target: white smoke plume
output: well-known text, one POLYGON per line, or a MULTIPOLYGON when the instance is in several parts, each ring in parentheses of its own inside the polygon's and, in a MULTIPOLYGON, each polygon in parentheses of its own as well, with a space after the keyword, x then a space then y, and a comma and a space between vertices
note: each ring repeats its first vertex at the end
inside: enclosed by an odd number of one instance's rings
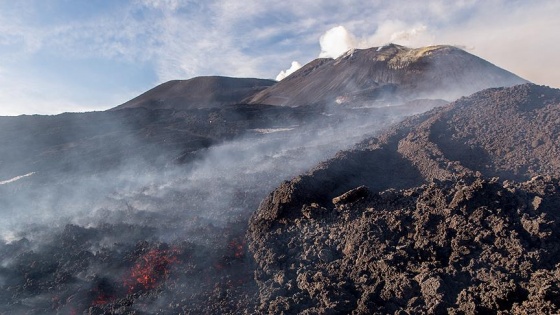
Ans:
POLYGON ((431 45, 435 43, 435 37, 427 26, 423 24, 415 24, 411 25, 397 20, 388 20, 378 25, 376 31, 371 35, 360 39, 359 48, 364 48, 380 46, 392 43, 414 48, 431 45))
MULTIPOLYGON (((319 40, 321 51, 318 58, 331 58, 335 59, 352 49, 360 48, 361 49, 385 45, 389 43, 393 43, 411 47, 417 47, 427 45, 433 43, 433 37, 428 31, 428 27, 422 24, 411 26, 398 21, 388 21, 379 25, 376 31, 373 35, 367 37, 359 38, 354 35, 343 26, 339 25, 328 30, 321 36, 319 40)), ((277 75, 276 80, 280 81, 288 76, 302 67, 298 62, 293 61, 290 68, 282 71, 277 75)))
POLYGON ((321 36, 319 42, 320 40, 321 52, 318 58, 332 58, 334 59, 345 53, 347 51, 351 49, 356 48, 356 41, 354 36, 343 26, 338 26, 330 29, 321 36))
POLYGON ((276 77, 276 81, 280 81, 301 68, 302 66, 299 62, 295 61, 292 61, 291 66, 290 68, 286 70, 282 70, 276 77))
POLYGON ((349 50, 357 48, 361 49, 385 45, 389 43, 393 43, 411 47, 417 47, 432 44, 433 40, 433 36, 429 33, 426 25, 420 24, 411 26, 399 21, 388 21, 379 25, 375 33, 370 36, 359 38, 354 35, 343 26, 338 26, 330 29, 323 34, 320 39, 321 51, 318 58, 337 58, 349 50))
POLYGON ((425 25, 419 25, 421 26, 414 27, 411 29, 399 31, 392 34, 391 33, 390 41, 395 43, 400 42, 404 42, 409 43, 413 42, 418 38, 424 33, 426 32, 427 28, 425 25))

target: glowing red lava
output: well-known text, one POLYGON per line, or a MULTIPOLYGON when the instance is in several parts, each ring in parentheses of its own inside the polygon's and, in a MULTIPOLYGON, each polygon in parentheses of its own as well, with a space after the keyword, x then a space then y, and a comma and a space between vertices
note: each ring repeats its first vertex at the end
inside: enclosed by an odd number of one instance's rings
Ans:
POLYGON ((110 301, 114 299, 114 298, 115 297, 102 294, 101 294, 92 302, 92 306, 99 306, 104 305, 110 302, 110 301))
POLYGON ((240 240, 239 241, 236 237, 228 243, 228 247, 233 253, 233 257, 237 258, 238 259, 244 258, 245 254, 245 243, 246 243, 244 239, 240 240))
POLYGON ((129 278, 125 280, 125 286, 128 287, 130 292, 140 289, 152 289, 157 287, 161 281, 167 278, 172 264, 178 262, 177 254, 180 252, 174 248, 162 250, 158 249, 151 249, 138 260, 131 270, 129 278))

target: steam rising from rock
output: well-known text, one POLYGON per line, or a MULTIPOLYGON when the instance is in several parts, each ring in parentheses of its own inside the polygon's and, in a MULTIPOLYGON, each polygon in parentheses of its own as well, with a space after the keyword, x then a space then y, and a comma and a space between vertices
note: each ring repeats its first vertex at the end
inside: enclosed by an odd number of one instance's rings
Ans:
MULTIPOLYGON (((81 151, 93 152, 97 161, 108 155, 115 167, 99 170, 81 155, 71 153, 69 145, 58 146, 50 151, 66 158, 64 168, 60 171, 55 160, 46 172, 37 167, 34 174, 18 170, 1 176, 11 183, 0 186, 0 272, 0 313, 80 313, 85 310, 100 314, 121 308, 128 313, 141 310, 151 315, 161 309, 166 313, 223 314, 250 309, 256 287, 249 260, 245 259, 245 235, 248 218, 268 192, 281 183, 333 155, 340 149, 346 149, 390 122, 400 120, 404 111, 408 113, 419 112, 419 106, 403 107, 401 111, 317 106, 303 106, 298 108, 244 105, 179 111, 160 109, 131 108, 91 114, 60 115, 52 123, 67 118, 65 125, 81 125, 85 130, 70 128, 73 133, 72 143, 82 143, 81 151), (187 129, 194 124, 198 126, 199 134, 213 136, 224 141, 184 146, 186 152, 176 150, 185 139, 200 139, 187 133, 169 134, 169 128, 187 129), (118 150, 106 149, 125 142, 142 151, 127 150, 123 155, 150 153, 143 159, 120 159, 118 150), (84 117, 89 121, 105 121, 104 129, 119 136, 105 139, 95 123, 93 132, 85 127, 84 117), (156 133, 163 128, 162 138, 143 138, 144 131, 156 133), (174 145, 151 147, 147 143, 154 139, 174 145), (146 114, 147 120, 135 121, 132 127, 128 117, 146 114), (148 129, 133 127, 139 122, 150 125, 148 129), (229 131, 231 138, 219 133, 229 131)), ((44 123, 42 133, 50 134, 44 117, 31 117, 44 123)), ((36 138, 27 143, 34 148, 39 147, 36 138)), ((27 133, 17 123, 19 135, 27 133)), ((25 118, 13 118, 19 122, 25 118)))
POLYGON ((292 61, 291 67, 289 69, 281 71, 277 76, 276 79, 277 81, 281 81, 282 80, 288 76, 301 68, 302 66, 299 62, 295 61, 292 61))
POLYGON ((339 26, 332 28, 323 34, 320 38, 321 54, 320 52, 319 58, 331 58, 335 59, 343 54, 347 51, 351 49, 356 48, 356 41, 353 35, 343 26, 339 26))
POLYGON ((412 26, 396 21, 388 21, 379 25, 378 29, 370 36, 359 38, 354 35, 343 26, 338 26, 330 29, 323 34, 320 38, 321 53, 319 54, 319 58, 331 58, 336 59, 346 52, 352 49, 358 48, 362 49, 371 47, 380 46, 390 43, 392 43, 414 47, 426 45, 432 42, 431 37, 426 26, 422 24, 412 26))
POLYGON ((405 41, 409 42, 413 40, 423 33, 425 33, 427 29, 426 25, 421 25, 417 27, 413 27, 412 29, 404 30, 392 33, 390 37, 390 41, 393 42, 400 42, 405 41))
MULTIPOLYGON (((318 58, 329 58, 336 59, 348 51, 356 48, 363 49, 371 47, 382 46, 391 43, 401 44, 410 47, 417 47, 425 45, 432 44, 433 39, 426 26, 422 24, 411 26, 398 21, 388 21, 379 25, 376 31, 370 36, 359 38, 354 35, 343 26, 339 25, 328 30, 321 36, 319 40, 321 51, 318 58)), ((291 67, 287 70, 283 70, 277 75, 276 80, 280 81, 288 76, 302 67, 300 63, 296 61, 292 61, 291 67)))

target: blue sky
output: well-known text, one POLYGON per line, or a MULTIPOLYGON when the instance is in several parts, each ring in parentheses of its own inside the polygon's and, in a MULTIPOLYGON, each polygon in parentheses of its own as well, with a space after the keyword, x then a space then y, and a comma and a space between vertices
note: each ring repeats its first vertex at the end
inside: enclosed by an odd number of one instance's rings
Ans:
POLYGON ((304 64, 319 56, 321 49, 319 38, 333 27, 342 26, 356 48, 378 46, 391 42, 412 46, 439 44, 458 45, 475 54, 536 83, 560 88, 560 34, 560 1, 471 0, 455 1, 432 0, 428 1, 393 0, 387 1, 319 0, 278 1, 258 0, 44 0, 0 0, 0 115, 49 114, 107 109, 120 104, 160 83, 173 79, 186 79, 201 75, 274 78, 295 61, 304 64))

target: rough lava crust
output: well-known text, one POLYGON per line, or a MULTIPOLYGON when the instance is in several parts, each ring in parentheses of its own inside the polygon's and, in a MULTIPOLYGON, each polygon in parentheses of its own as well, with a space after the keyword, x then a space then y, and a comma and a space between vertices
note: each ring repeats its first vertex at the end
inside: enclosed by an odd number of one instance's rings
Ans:
POLYGON ((460 314, 510 312, 516 314, 557 313, 560 306, 560 235, 558 231, 560 215, 559 154, 560 90, 528 84, 506 88, 489 89, 458 100, 448 105, 408 119, 376 138, 372 138, 320 165, 308 173, 283 183, 264 200, 249 223, 249 247, 258 265, 256 274, 260 295, 259 311, 267 313, 331 314, 340 313, 364 314, 379 313, 451 313, 460 314))

